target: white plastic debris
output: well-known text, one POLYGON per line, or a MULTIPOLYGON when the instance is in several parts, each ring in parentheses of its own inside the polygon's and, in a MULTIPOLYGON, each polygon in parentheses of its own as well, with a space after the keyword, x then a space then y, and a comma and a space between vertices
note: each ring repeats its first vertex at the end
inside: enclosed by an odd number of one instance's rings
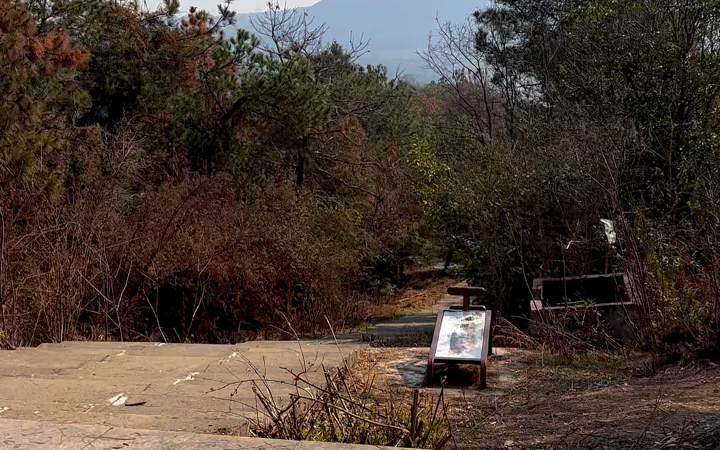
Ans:
POLYGON ((108 402, 111 406, 120 406, 124 405, 127 399, 127 397, 122 393, 119 394, 109 399, 108 402))
POLYGON ((172 384, 175 385, 176 385, 184 381, 191 381, 195 379, 195 376, 199 374, 199 372, 191 372, 193 373, 189 373, 184 379, 178 379, 172 384))
POLYGON ((599 219, 603 227, 605 235, 608 241, 608 245, 613 245, 617 243, 617 236, 616 232, 614 228, 614 221, 607 219, 599 219))
POLYGON ((233 352, 231 355, 226 358, 221 359, 220 361, 220 365, 221 365, 229 361, 229 360, 237 358, 237 352, 233 352))

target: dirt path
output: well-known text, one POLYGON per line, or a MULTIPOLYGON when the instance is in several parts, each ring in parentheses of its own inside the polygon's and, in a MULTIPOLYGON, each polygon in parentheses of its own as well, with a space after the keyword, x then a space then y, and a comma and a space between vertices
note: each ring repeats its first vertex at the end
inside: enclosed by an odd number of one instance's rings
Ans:
POLYGON ((429 346, 436 323, 438 312, 451 306, 458 303, 457 297, 444 295, 433 305, 400 317, 387 321, 382 321, 372 326, 366 334, 377 346, 397 346, 404 347, 425 344, 429 346))
POLYGON ((459 297, 447 295, 447 287, 453 285, 462 285, 455 279, 444 275, 436 268, 427 268, 416 272, 411 276, 415 278, 397 297, 390 301, 377 306, 368 323, 361 330, 344 334, 339 338, 369 342, 375 347, 429 347, 439 311, 445 309, 460 302, 459 297))

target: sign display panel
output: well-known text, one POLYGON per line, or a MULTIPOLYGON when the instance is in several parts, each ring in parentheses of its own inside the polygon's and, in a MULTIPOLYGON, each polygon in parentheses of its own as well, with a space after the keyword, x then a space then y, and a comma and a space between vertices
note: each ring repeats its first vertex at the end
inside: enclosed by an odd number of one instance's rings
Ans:
POLYGON ((491 350, 492 343, 491 330, 492 311, 486 309, 485 305, 471 305, 470 297, 479 297, 481 300, 487 296, 487 290, 479 287, 455 286, 448 288, 448 294, 453 295, 459 295, 463 297, 463 304, 438 312, 432 343, 428 353, 427 376, 427 385, 432 386, 436 380, 436 369, 451 370, 459 364, 471 364, 479 366, 479 388, 486 389, 486 369, 487 357, 491 350))
POLYGON ((444 310, 440 321, 435 354, 435 359, 462 360, 480 360, 484 358, 483 351, 485 344, 486 311, 482 310, 461 311, 457 310, 444 310))

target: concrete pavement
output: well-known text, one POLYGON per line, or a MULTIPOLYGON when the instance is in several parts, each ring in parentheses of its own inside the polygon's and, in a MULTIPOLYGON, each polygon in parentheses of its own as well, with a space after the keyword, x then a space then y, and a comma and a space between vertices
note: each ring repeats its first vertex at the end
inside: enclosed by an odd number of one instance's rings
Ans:
MULTIPOLYGON (((234 345, 93 342, 66 342, 0 352, 0 447, 16 449, 132 448, 137 449, 243 449, 256 448, 309 450, 332 449, 358 450, 378 447, 233 438, 206 434, 225 429, 238 429, 250 418, 262 417, 262 410, 256 401, 252 381, 266 380, 275 401, 281 405, 299 388, 294 385, 294 375, 301 373, 312 383, 322 387, 325 382, 323 368, 340 367, 359 350, 369 346, 358 333, 321 341, 255 341, 234 345)), ((376 325, 370 333, 380 342, 418 333, 432 333, 438 311, 458 302, 458 297, 446 296, 432 309, 376 325)))
POLYGON ((255 449, 278 450, 377 450, 388 447, 272 440, 264 439, 201 435, 187 433, 133 430, 103 426, 73 425, 62 425, 46 422, 22 421, 0 419, 0 447, 9 450, 83 450, 87 449, 102 450, 119 449, 142 450, 242 450, 255 449))
POLYGON ((296 391, 293 374, 303 373, 312 382, 325 383, 322 367, 338 367, 365 344, 349 341, 339 344, 333 341, 253 341, 236 345, 218 345, 98 342, 65 342, 58 344, 43 344, 36 348, 20 348, 13 351, 0 351, 0 419, 12 419, 201 433, 242 426, 246 417, 257 417, 259 413, 250 381, 266 377, 274 397, 278 402, 287 401, 290 394, 296 391))

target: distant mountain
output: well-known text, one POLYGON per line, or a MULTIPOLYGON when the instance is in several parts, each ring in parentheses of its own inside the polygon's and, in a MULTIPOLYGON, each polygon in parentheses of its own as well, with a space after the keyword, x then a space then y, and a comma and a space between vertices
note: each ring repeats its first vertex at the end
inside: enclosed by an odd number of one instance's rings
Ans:
MULTIPOLYGON (((464 21, 466 17, 486 5, 487 0, 323 0, 313 6, 303 9, 311 16, 315 17, 314 25, 326 24, 328 30, 323 41, 330 43, 334 40, 347 47, 351 34, 356 42, 362 34, 365 41, 370 40, 369 52, 359 60, 359 64, 382 64, 388 67, 389 74, 393 74, 398 70, 420 82, 427 82, 435 78, 433 73, 422 67, 424 62, 414 52, 427 48, 429 34, 437 29, 436 16, 442 22, 458 23, 464 21)), ((251 30, 250 17, 254 15, 243 14, 237 16, 237 27, 251 30)))

